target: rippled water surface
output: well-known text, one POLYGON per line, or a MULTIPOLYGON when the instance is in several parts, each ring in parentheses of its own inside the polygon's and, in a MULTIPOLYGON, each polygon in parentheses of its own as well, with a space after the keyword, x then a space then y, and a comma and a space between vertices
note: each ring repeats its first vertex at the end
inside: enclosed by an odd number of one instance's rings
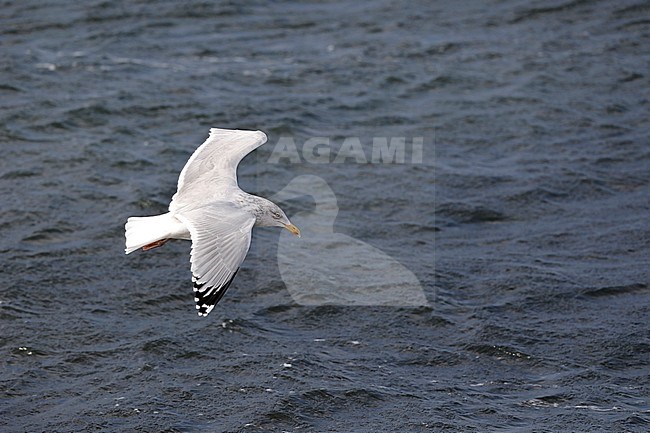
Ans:
MULTIPOLYGON (((642 432, 650 429, 650 287, 650 176, 649 79, 650 8, 640 0, 620 1, 300 2, 122 2, 0 1, 0 257, 0 390, 0 425, 3 432, 220 432, 623 431, 642 432), (197 318, 192 301, 187 242, 176 242, 147 253, 123 254, 123 223, 128 216, 164 213, 183 164, 213 126, 265 130, 270 142, 244 160, 239 172, 242 188, 269 198, 300 175, 319 176, 334 193, 338 208, 333 230, 390 256, 418 278, 428 306, 304 305, 294 299, 278 268, 278 230, 256 229, 250 253, 230 290, 208 318, 197 318), (364 151, 339 163, 312 163, 300 152, 310 137, 328 137, 332 162, 347 137, 358 137, 364 151), (405 163, 372 162, 372 137, 407 137, 405 163), (283 136, 295 140, 299 160, 273 158, 275 146, 283 136), (412 138, 424 137, 422 159, 413 158, 412 138)), ((282 204, 290 216, 318 209, 319 197, 305 193, 282 204)), ((300 248, 305 262, 324 259, 326 251, 316 247, 312 254, 300 248)))

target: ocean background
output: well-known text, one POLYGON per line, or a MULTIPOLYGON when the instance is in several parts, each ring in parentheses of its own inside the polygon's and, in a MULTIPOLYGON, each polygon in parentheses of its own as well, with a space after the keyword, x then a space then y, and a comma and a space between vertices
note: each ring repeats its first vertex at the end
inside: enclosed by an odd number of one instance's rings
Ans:
MULTIPOLYGON (((0 1, 0 431, 5 432, 644 432, 650 430, 650 8, 647 1, 503 0, 445 2, 343 1, 44 1, 0 1), (279 229, 255 229, 251 250, 228 293, 207 318, 198 318, 193 305, 188 242, 171 242, 160 249, 125 256, 123 228, 127 216, 165 213, 183 165, 211 127, 261 129, 270 141, 245 159, 239 169, 240 186, 247 191, 269 198, 299 175, 320 176, 336 195, 338 210, 333 230, 382 251, 416 275, 428 304, 419 306, 302 305, 293 299, 278 270, 279 229), (313 163, 304 158, 302 146, 311 137, 329 137, 332 160, 347 137, 358 137, 369 163, 350 157, 339 163, 313 163), (373 137, 406 137, 406 161, 371 161, 373 137), (283 136, 294 139, 301 160, 273 159, 275 146, 283 136), (411 142, 423 138, 422 158, 413 160, 411 142)), ((289 216, 315 209, 319 198, 306 194, 282 203, 289 216)), ((316 247, 304 260, 322 260, 324 252, 316 247)))

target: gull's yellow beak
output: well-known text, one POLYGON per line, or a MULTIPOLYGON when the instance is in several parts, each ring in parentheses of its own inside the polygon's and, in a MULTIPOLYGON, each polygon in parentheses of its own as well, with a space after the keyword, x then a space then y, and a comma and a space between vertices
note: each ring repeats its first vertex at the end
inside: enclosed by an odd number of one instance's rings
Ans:
POLYGON ((293 234, 299 237, 301 236, 301 232, 300 231, 295 225, 291 224, 285 224, 285 228, 291 232, 293 234))

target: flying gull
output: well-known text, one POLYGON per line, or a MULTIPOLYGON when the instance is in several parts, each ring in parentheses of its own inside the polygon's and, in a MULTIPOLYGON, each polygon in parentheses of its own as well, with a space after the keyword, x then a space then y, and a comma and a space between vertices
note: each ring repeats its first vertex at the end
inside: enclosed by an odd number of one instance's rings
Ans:
POLYGON ((191 255, 190 259, 195 303, 199 316, 207 316, 222 297, 232 282, 249 249, 252 227, 257 226, 273 226, 284 227, 296 236, 300 236, 300 230, 291 223, 283 211, 270 200, 243 192, 238 186, 236 170, 239 163, 246 155, 267 141, 266 135, 260 131, 233 130, 212 128, 209 137, 192 155, 180 173, 177 190, 172 199, 167 213, 154 216, 128 218, 125 228, 126 242, 125 254, 141 249, 145 251, 161 246, 171 239, 192 240, 191 255))

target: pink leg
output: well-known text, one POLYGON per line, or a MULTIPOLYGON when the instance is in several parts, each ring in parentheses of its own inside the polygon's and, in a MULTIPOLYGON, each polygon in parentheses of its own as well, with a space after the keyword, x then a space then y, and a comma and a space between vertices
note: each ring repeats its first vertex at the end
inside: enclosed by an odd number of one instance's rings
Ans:
POLYGON ((145 251, 164 245, 169 239, 162 239, 146 245, 142 247, 142 250, 145 251))

